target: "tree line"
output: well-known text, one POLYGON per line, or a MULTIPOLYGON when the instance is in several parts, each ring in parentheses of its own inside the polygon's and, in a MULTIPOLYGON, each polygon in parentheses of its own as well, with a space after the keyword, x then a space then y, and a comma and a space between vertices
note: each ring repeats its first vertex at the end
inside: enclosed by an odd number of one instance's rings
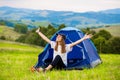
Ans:
MULTIPOLYGON (((92 40, 96 47, 99 53, 119 53, 120 55, 120 37, 115 37, 110 34, 111 33, 105 30, 100 30, 100 31, 96 33, 95 31, 90 29, 91 28, 87 28, 85 29, 80 29, 85 33, 92 33, 94 35, 91 40, 92 40)), ((35 32, 37 28, 34 28, 30 30, 28 30, 27 26, 24 24, 16 24, 14 25, 14 29, 16 32, 23 33, 25 34, 21 36, 17 39, 15 40, 18 42, 26 43, 31 44, 37 45, 39 46, 43 46, 43 48, 46 44, 46 42, 41 39, 38 34, 35 33, 35 32)), ((53 27, 55 26, 49 25, 46 27, 38 26, 41 28, 41 32, 43 33, 50 39, 54 33, 55 33, 59 30, 67 26, 64 25, 66 24, 62 24, 57 28, 53 27)), ((5 25, 5 23, 3 22, 0 23, 1 25, 5 25)), ((5 40, 4 36, 2 36, 1 39, 5 40)))
MULTIPOLYGON (((120 37, 114 37, 110 34, 111 33, 105 30, 100 30, 100 31, 96 33, 94 30, 90 30, 88 27, 87 29, 83 29, 81 30, 85 33, 90 33, 94 35, 91 40, 92 40, 96 47, 99 53, 119 53, 120 55, 120 37)), ((35 28, 29 31, 24 35, 20 36, 16 41, 30 44, 34 44, 36 45, 43 46, 43 48, 46 44, 46 42, 41 39, 38 34, 35 33, 36 28, 35 30, 35 28)), ((48 38, 51 38, 53 34, 62 28, 66 27, 64 26, 66 25, 62 24, 57 28, 53 28, 55 27, 51 25, 48 25, 48 27, 39 27, 41 28, 41 32, 45 34, 48 38)))

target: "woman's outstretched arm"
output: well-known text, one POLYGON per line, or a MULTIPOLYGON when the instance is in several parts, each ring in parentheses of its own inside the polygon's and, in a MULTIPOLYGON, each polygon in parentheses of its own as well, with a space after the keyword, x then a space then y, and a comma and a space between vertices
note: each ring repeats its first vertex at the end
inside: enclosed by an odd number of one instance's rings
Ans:
POLYGON ((41 31, 40 33, 40 29, 39 27, 36 31, 36 33, 38 33, 42 39, 49 43, 52 41, 46 37, 41 31))
POLYGON ((92 37, 92 34, 87 34, 89 35, 85 34, 86 35, 82 38, 70 44, 70 47, 72 47, 82 42, 83 41, 92 37))

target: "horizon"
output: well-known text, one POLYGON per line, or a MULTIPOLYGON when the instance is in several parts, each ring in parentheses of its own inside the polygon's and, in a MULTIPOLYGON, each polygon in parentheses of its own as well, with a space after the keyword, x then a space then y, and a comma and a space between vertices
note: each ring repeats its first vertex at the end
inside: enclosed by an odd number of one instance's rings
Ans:
POLYGON ((120 9, 120 8, 115 8, 107 9, 96 11, 86 11, 82 12, 70 11, 60 10, 56 10, 44 9, 37 9, 25 8, 20 8, 8 6, 0 6, 1 7, 6 7, 19 9, 23 9, 34 10, 43 10, 54 11, 58 11, 71 12, 81 13, 88 12, 98 12, 108 10, 116 9, 120 9))
POLYGON ((98 1, 94 0, 93 0, 89 2, 87 0, 81 1, 83 0, 74 0, 76 1, 71 0, 67 1, 67 0, 66 1, 62 0, 56 0, 58 1, 54 0, 50 1, 44 0, 45 1, 41 0, 20 0, 22 1, 16 0, 1 0, 0 3, 0 7, 4 7, 5 6, 15 8, 22 8, 26 9, 39 10, 45 10, 60 11, 65 11, 80 12, 88 12, 92 11, 95 12, 102 11, 110 9, 113 9, 120 8, 120 1, 118 0, 96 0, 98 1))

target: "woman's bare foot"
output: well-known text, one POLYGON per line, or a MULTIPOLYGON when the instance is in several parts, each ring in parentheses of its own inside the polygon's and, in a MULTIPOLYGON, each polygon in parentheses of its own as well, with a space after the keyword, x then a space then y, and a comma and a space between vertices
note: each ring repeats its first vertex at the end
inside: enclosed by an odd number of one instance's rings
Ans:
POLYGON ((44 69, 40 67, 41 68, 36 68, 37 73, 38 72, 42 72, 44 69))

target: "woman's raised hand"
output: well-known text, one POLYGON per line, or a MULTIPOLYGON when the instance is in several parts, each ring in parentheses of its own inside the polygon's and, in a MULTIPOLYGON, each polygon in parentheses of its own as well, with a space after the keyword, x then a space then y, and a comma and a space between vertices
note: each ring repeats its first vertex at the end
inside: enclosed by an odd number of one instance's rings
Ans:
POLYGON ((40 28, 39 27, 36 31, 36 33, 39 33, 40 32, 40 28))
POLYGON ((36 33, 38 33, 40 37, 44 40, 49 43, 52 41, 48 40, 50 39, 46 37, 40 30, 40 29, 39 27, 36 31, 36 33))
POLYGON ((87 39, 88 39, 92 37, 94 35, 90 34, 84 34, 86 35, 82 38, 87 39))

